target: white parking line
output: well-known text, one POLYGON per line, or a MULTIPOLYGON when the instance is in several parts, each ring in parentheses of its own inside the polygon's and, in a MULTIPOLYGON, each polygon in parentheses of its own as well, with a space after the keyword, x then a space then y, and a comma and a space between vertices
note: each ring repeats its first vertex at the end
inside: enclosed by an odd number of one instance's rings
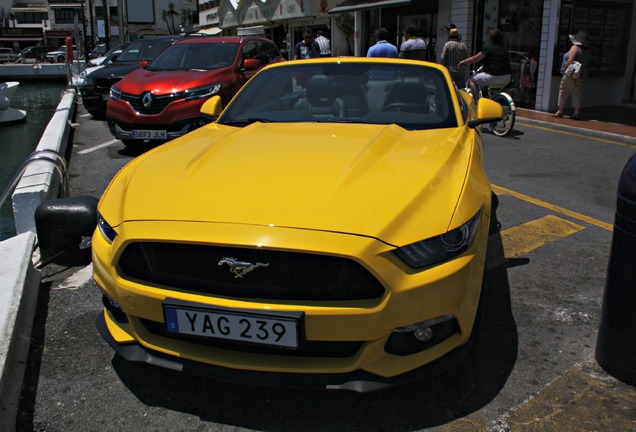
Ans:
POLYGON ((85 149, 78 152, 78 154, 86 154, 100 149, 112 145, 112 144, 120 142, 120 140, 116 139, 114 139, 90 148, 85 149))

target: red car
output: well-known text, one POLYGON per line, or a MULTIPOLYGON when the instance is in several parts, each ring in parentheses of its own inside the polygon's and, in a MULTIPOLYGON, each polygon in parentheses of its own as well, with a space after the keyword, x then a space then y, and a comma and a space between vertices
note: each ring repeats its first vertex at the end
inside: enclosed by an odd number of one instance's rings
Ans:
POLYGON ((275 44, 269 40, 257 37, 187 37, 176 42, 167 48, 151 61, 129 74, 112 86, 107 104, 107 118, 110 131, 128 147, 144 143, 161 143, 183 135, 203 125, 210 120, 201 116, 200 107, 210 96, 219 95, 225 106, 241 87, 260 69, 268 64, 284 60, 275 44))

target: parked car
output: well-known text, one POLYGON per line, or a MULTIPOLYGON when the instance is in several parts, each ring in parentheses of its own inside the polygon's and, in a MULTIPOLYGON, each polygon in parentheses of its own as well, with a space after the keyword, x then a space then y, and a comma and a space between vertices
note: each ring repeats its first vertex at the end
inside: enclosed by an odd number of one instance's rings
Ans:
POLYGON ((99 66, 103 64, 108 64, 114 60, 123 50, 120 48, 115 48, 110 50, 102 56, 90 59, 87 63, 87 66, 91 67, 95 66, 99 66))
POLYGON ((200 113, 201 106, 210 96, 219 95, 223 104, 227 104, 237 91, 261 68, 271 63, 284 61, 274 42, 258 37, 189 37, 178 41, 163 51, 144 68, 133 71, 112 86, 107 106, 107 118, 109 127, 114 136, 128 146, 150 141, 158 143, 176 138, 205 124, 206 120, 200 113))
POLYGON ((23 48, 17 56, 16 63, 34 63, 38 61, 44 61, 46 58, 47 52, 51 51, 50 47, 42 45, 37 45, 23 48))
POLYGON ((121 49, 121 46, 117 44, 110 44, 108 49, 107 50, 107 45, 104 43, 99 43, 94 49, 90 51, 89 56, 88 54, 89 59, 94 59, 100 57, 102 57, 106 55, 108 51, 116 50, 117 49, 121 49))
POLYGON ((169 35, 165 36, 157 36, 140 38, 132 42, 119 54, 115 60, 105 67, 95 71, 86 77, 81 86, 78 86, 84 106, 90 114, 96 117, 103 117, 106 113, 106 106, 109 95, 110 87, 121 79, 127 74, 133 70, 139 68, 142 61, 148 61, 155 57, 157 54, 177 40, 184 37, 183 35, 169 35))
POLYGON ((14 49, 8 48, 0 47, 0 63, 11 63, 15 61, 17 57, 13 50, 14 49))
POLYGON ((96 320, 101 334, 123 359, 230 380, 365 391, 416 380, 457 366, 477 336, 479 310, 491 217, 491 185, 485 171, 481 126, 502 117, 502 106, 484 97, 476 104, 466 92, 454 90, 449 71, 441 65, 400 59, 339 57, 275 63, 266 67, 250 79, 223 111, 221 95, 212 96, 202 107, 203 113, 218 120, 135 158, 115 176, 98 203, 98 228, 92 237, 93 277, 102 293, 104 309, 96 320))
MULTIPOLYGON (((62 46, 58 49, 53 51, 47 52, 46 57, 46 61, 53 63, 54 62, 66 62, 66 56, 67 52, 65 46, 62 46)), ((77 60, 80 59, 80 54, 76 45, 72 45, 73 53, 73 60, 77 60)))

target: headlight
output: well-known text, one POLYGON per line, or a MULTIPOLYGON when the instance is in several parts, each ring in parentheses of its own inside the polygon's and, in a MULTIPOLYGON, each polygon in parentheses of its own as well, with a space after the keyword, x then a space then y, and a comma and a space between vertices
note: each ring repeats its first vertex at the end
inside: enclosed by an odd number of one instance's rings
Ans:
POLYGON ((117 235, 117 233, 106 221, 101 214, 98 214, 98 226, 100 231, 103 236, 108 242, 108 243, 112 243, 117 235))
POLYGON ((481 216, 481 210, 467 222, 461 226, 444 234, 404 246, 397 249, 394 252, 399 258, 412 268, 422 268, 437 264, 451 259, 459 255, 468 249, 473 243, 478 229, 481 216))
POLYGON ((121 97, 122 93, 114 84, 110 89, 110 97, 114 100, 119 100, 121 97))
POLYGON ((202 98, 210 97, 216 94, 220 91, 221 87, 221 83, 215 83, 196 88, 187 90, 183 93, 185 100, 194 100, 202 98))

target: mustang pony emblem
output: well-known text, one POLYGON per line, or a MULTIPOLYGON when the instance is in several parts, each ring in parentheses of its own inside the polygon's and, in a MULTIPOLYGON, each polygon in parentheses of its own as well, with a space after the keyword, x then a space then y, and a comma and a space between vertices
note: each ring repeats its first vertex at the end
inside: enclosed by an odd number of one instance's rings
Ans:
POLYGON ((234 274, 236 278, 241 278, 245 275, 253 270, 258 267, 265 267, 269 266, 269 263, 264 263, 258 262, 254 264, 246 262, 239 261, 232 257, 223 257, 218 263, 219 266, 226 264, 230 267, 230 272, 234 274))

